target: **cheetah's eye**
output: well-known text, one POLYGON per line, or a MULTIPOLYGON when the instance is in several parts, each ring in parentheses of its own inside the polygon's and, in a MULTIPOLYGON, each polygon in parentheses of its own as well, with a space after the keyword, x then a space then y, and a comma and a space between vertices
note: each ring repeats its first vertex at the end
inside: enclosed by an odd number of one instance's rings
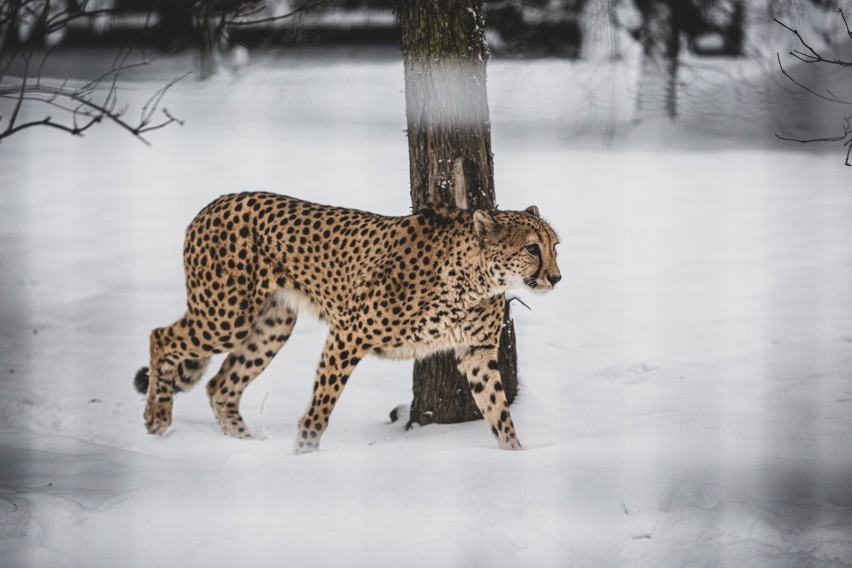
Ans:
POLYGON ((540 249, 538 244, 534 243, 535 244, 531 244, 524 247, 526 251, 535 256, 539 256, 540 254, 540 249))

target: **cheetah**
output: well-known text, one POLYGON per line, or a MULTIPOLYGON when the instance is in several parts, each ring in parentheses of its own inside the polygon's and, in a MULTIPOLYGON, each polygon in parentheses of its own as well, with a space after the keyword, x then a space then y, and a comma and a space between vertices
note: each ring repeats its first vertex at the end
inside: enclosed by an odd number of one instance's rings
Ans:
POLYGON ((136 388, 147 396, 144 418, 149 433, 163 435, 171 424, 174 391, 185 391, 199 381, 212 354, 228 353, 219 371, 207 382, 207 391, 217 422, 225 434, 239 438, 251 437, 239 410, 242 392, 266 367, 291 336, 299 311, 306 308, 328 324, 329 332, 316 373, 312 399, 298 426, 295 453, 317 450, 332 411, 358 362, 365 356, 418 359, 439 351, 453 350, 459 371, 467 378, 473 398, 501 448, 515 450, 522 448, 512 421, 497 364, 498 345, 508 289, 523 287, 538 292, 550 291, 562 279, 556 261, 557 235, 533 205, 524 211, 475 210, 426 210, 402 217, 389 217, 358 210, 321 205, 274 193, 251 192, 221 196, 205 207, 188 226, 184 247, 187 311, 175 324, 154 329, 150 335, 150 365, 137 373, 136 388))

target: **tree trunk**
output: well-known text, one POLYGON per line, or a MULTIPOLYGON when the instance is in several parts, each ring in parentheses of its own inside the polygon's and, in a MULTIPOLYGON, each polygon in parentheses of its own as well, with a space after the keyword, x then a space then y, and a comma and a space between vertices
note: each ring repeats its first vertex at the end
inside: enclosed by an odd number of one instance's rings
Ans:
MULTIPOLYGON (((404 60, 407 125, 410 165, 411 197, 414 211, 436 206, 466 209, 490 209, 496 206, 494 187, 489 115, 486 91, 486 63, 488 57, 481 0, 399 0, 396 10, 401 27, 401 46, 404 60)), ((413 386, 414 393, 409 424, 454 423, 482 418, 469 391, 466 379, 456 369, 454 353, 441 353, 415 363, 413 386)), ((509 402, 513 401, 517 392, 517 369, 514 330, 507 303, 499 359, 500 372, 509 402)))
POLYGON ((673 120, 677 117, 678 109, 677 86, 681 37, 681 31, 674 3, 683 0, 637 0, 636 3, 642 14, 642 20, 639 37, 642 48, 642 58, 636 108, 636 121, 662 114, 673 120))
MULTIPOLYGON (((17 38, 18 20, 17 15, 20 9, 20 0, 10 0, 0 4, 0 22, 4 22, 0 29, 0 61, 0 65, 6 66, 7 62, 6 55, 10 53, 17 42, 17 38)), ((5 76, 4 72, 0 72, 0 76, 5 76)))
POLYGON ((203 0, 196 4, 196 10, 194 15, 195 39, 197 54, 197 69, 196 78, 203 81, 215 74, 217 63, 217 47, 216 12, 211 0, 203 0))

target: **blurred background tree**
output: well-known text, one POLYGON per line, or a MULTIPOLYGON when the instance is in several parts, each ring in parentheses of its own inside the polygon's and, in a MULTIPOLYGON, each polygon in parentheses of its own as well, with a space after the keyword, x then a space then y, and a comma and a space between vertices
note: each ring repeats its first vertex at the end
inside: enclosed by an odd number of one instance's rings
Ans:
POLYGON ((636 100, 635 120, 639 121, 650 116, 663 115, 673 120, 678 117, 678 94, 679 72, 684 42, 693 53, 708 56, 738 56, 742 54, 744 27, 744 0, 628 0, 617 0, 609 5, 614 13, 611 21, 617 26, 623 27, 641 46, 642 54, 636 100))

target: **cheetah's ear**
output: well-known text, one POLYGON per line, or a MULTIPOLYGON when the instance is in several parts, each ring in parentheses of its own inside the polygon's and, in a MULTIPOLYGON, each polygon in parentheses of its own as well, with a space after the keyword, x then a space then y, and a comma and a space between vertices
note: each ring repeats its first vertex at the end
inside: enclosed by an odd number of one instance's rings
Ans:
POLYGON ((474 231, 477 236, 481 238, 496 231, 498 224, 496 220, 488 211, 482 210, 476 210, 473 214, 474 231))
POLYGON ((536 217, 540 217, 538 206, 532 205, 527 208, 524 211, 536 217))

